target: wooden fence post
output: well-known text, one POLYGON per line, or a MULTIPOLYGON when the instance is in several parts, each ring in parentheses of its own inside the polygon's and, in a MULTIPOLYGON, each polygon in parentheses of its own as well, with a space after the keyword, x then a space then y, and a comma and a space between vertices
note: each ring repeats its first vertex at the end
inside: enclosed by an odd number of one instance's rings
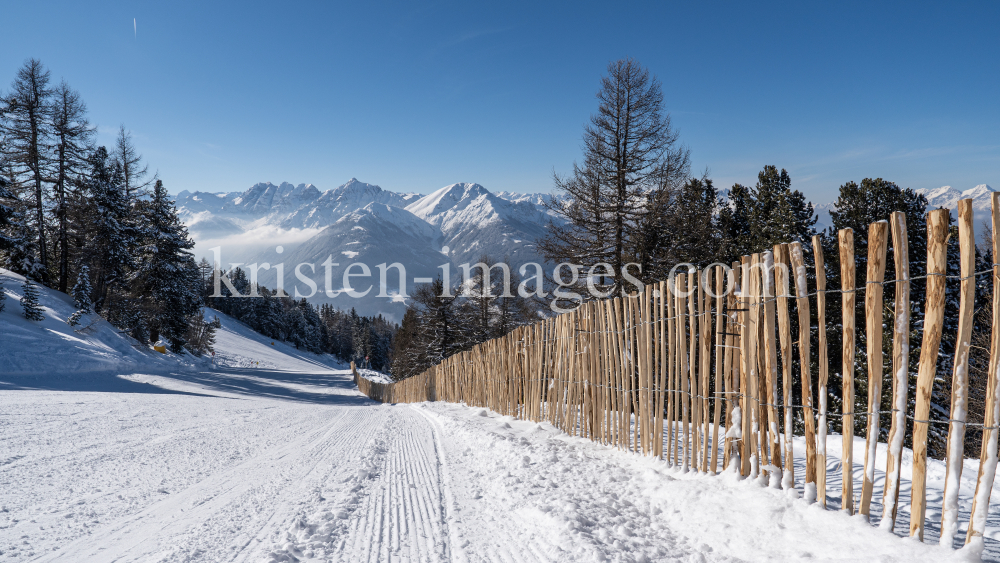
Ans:
POLYGON ((855 261, 853 232, 850 228, 838 231, 843 304, 842 309, 843 343, 842 356, 842 418, 843 422, 842 435, 842 488, 841 509, 850 514, 854 513, 853 498, 853 472, 854 372, 856 330, 855 325, 855 261))
POLYGON ((710 442, 711 434, 710 376, 712 356, 712 340, 711 329, 712 325, 711 304, 709 280, 709 269, 703 269, 699 276, 699 293, 701 300, 700 335, 699 334, 700 350, 701 401, 702 435, 704 444, 701 459, 700 472, 707 473, 709 469, 710 442))
POLYGON ((998 455, 998 432, 997 425, 1000 420, 1000 386, 998 380, 1000 345, 1000 268, 997 257, 1000 257, 1000 193, 992 193, 991 197, 992 253, 993 258, 992 273, 993 297, 991 341, 984 423, 980 464, 970 518, 966 541, 975 552, 981 553, 984 546, 984 535, 991 493, 996 474, 998 455))
POLYGON ((655 412, 656 412, 656 430, 654 455, 661 459, 663 458, 664 429, 664 410, 665 394, 667 389, 668 361, 668 352, 669 342, 666 317, 668 300, 667 293, 667 283, 660 280, 659 285, 658 314, 659 318, 657 340, 659 344, 659 372, 655 412))
POLYGON ((957 532, 959 511, 958 501, 960 482, 963 466, 965 436, 969 394, 968 387, 968 368, 975 296, 975 244, 972 199, 963 199, 958 202, 958 224, 960 251, 960 294, 959 319, 954 356, 950 418, 946 457, 946 476, 944 486, 942 505, 940 544, 951 550, 957 532))
POLYGON ((714 408, 711 459, 711 470, 713 474, 718 473, 718 462, 719 434, 722 412, 722 404, 726 396, 723 392, 726 375, 724 356, 727 350, 724 346, 726 327, 724 311, 724 305, 725 270, 723 266, 716 266, 715 271, 715 286, 716 316, 714 341, 715 347, 714 393, 714 408))
POLYGON ((676 298, 677 276, 667 281, 668 292, 667 299, 668 329, 668 368, 669 372, 667 420, 668 427, 666 460, 675 467, 677 463, 677 426, 678 398, 677 394, 678 384, 677 378, 679 372, 678 365, 679 359, 677 341, 677 330, 679 315, 676 306, 676 298))
POLYGON ((701 377, 701 383, 697 386, 701 391, 701 436, 704 443, 701 455, 701 465, 699 469, 702 473, 708 473, 709 444, 711 440, 711 425, 710 382, 709 373, 712 368, 712 301, 709 297, 708 270, 699 271, 698 280, 698 293, 700 305, 699 327, 698 341, 699 345, 698 358, 701 366, 699 370, 701 377))
POLYGON ((810 366, 811 359, 810 346, 810 316, 808 292, 806 280, 806 270, 801 243, 793 242, 789 247, 791 272, 795 279, 796 306, 799 319, 799 358, 801 390, 806 449, 806 471, 804 483, 804 498, 807 503, 814 503, 817 497, 816 470, 817 459, 811 373, 810 366))
POLYGON ((757 432, 753 429, 758 425, 757 384, 757 317, 757 281, 759 270, 750 267, 760 260, 758 255, 743 256, 741 267, 743 282, 743 307, 741 329, 741 345, 742 355, 741 386, 744 407, 742 417, 743 430, 742 439, 742 475, 754 478, 758 475, 759 460, 757 456, 757 432))
MULTIPOLYGON (((770 487, 781 488, 781 469, 782 465, 779 432, 779 420, 777 402, 777 350, 775 334, 775 320, 776 312, 774 274, 774 254, 770 251, 764 251, 763 256, 763 268, 761 272, 763 284, 764 339, 764 371, 766 386, 767 414, 768 414, 767 425, 771 468, 768 473, 770 487)), ((762 455, 768 450, 762 447, 762 455)))
POLYGON ((949 221, 949 212, 946 208, 928 212, 927 261, 927 297, 917 383, 913 433, 913 467, 911 495, 910 536, 923 541, 926 506, 926 475, 927 441, 932 390, 943 327, 946 282, 947 252, 947 241, 949 221))
POLYGON ((626 360, 624 312, 623 304, 625 297, 616 297, 613 302, 613 307, 615 319, 615 333, 619 382, 619 431, 621 447, 625 449, 630 449, 630 422, 631 416, 629 396, 628 374, 626 360))
POLYGON ((653 378, 655 371, 653 363, 653 347, 652 296, 653 285, 646 284, 641 295, 642 305, 640 320, 642 324, 642 345, 640 351, 643 359, 642 372, 642 392, 641 397, 642 401, 643 435, 643 453, 647 455, 652 454, 653 421, 651 399, 656 397, 653 393, 653 378))
POLYGON ((868 377, 868 408, 866 442, 860 512, 866 519, 870 518, 870 508, 874 479, 876 450, 880 426, 879 414, 881 401, 883 370, 883 286, 888 234, 888 225, 884 220, 870 224, 868 242, 868 258, 865 295, 865 306, 868 377))
POLYGON ((817 434, 816 464, 817 470, 817 500, 823 508, 827 508, 827 486, 826 440, 828 428, 827 416, 828 398, 828 370, 829 366, 826 330, 826 282, 825 265, 821 235, 815 235, 812 240, 817 291, 818 363, 817 397, 818 401, 817 434))
POLYGON ((735 393, 739 392, 740 357, 737 352, 738 348, 739 326, 737 320, 741 314, 737 309, 742 307, 735 293, 741 282, 739 274, 741 270, 739 262, 734 261, 731 267, 733 275, 733 291, 726 297, 728 306, 726 322, 726 353, 725 357, 726 407, 726 424, 725 453, 723 467, 728 468, 730 463, 734 462, 732 455, 736 454, 736 473, 741 472, 738 447, 742 440, 735 440, 730 435, 729 428, 735 425, 734 417, 735 409, 739 404, 739 398, 735 393))
POLYGON ((792 432, 793 421, 792 400, 792 359, 791 322, 788 308, 790 264, 789 249, 788 244, 779 244, 774 246, 775 258, 775 277, 777 300, 779 342, 781 350, 783 411, 784 449, 784 465, 781 485, 783 489, 794 491, 794 458, 792 432))
POLYGON ((699 460, 701 449, 701 421, 700 380, 698 376, 699 368, 699 330, 701 319, 699 315, 700 296, 700 286, 697 273, 689 270, 688 279, 688 288, 691 293, 688 300, 690 324, 689 343, 689 366, 691 413, 691 466, 694 471, 699 471, 699 460))
POLYGON ((680 462, 681 470, 686 473, 688 469, 688 455, 690 451, 688 447, 688 418, 690 414, 690 403, 688 367, 689 359, 687 351, 687 336, 685 332, 687 328, 687 323, 684 319, 690 320, 690 316, 685 312, 685 303, 687 288, 687 274, 678 274, 677 279, 677 314, 679 322, 677 329, 677 352, 680 359, 680 369, 678 373, 678 398, 681 409, 680 430, 682 443, 679 448, 681 457, 680 462))
POLYGON ((888 440, 886 477, 883 492, 883 513, 879 528, 892 532, 894 528, 898 504, 902 449, 905 436, 905 421, 907 406, 909 367, 910 286, 909 277, 908 244, 906 229, 905 212, 893 212, 891 218, 891 224, 893 243, 893 254, 895 265, 895 284, 893 348, 893 407, 890 430, 888 440))

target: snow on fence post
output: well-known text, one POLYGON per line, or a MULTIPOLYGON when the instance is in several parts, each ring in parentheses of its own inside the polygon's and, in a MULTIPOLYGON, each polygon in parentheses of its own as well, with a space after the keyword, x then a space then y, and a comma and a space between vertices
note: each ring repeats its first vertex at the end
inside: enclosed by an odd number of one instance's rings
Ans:
POLYGON ((913 464, 911 486, 910 536, 923 540, 926 506, 926 477, 927 441, 932 390, 942 333, 945 299, 947 256, 947 242, 949 219, 949 209, 937 209, 929 212, 927 216, 928 226, 927 246, 928 250, 927 269, 927 297, 915 400, 915 409, 913 431, 913 464))
POLYGON ((714 269, 715 277, 715 289, 716 315, 714 342, 715 351, 714 388, 714 408, 711 457, 711 473, 718 474, 719 431, 722 413, 722 403, 726 396, 722 391, 725 383, 726 365, 724 359, 726 351, 724 344, 726 325, 724 318, 724 270, 722 266, 718 266, 714 269))
POLYGON ((784 441, 784 464, 781 484, 783 489, 794 491, 794 459, 792 433, 792 382, 791 369, 792 359, 791 326, 788 307, 789 287, 788 279, 789 271, 789 249, 787 243, 775 245, 775 277, 777 300, 779 341, 781 350, 784 441))
POLYGON ((849 514, 854 513, 853 476, 854 371, 856 331, 855 324, 855 261, 853 232, 850 228, 838 231, 841 280, 842 284, 842 324, 843 328, 842 373, 842 486, 841 509, 849 514))
POLYGON ((881 402, 883 371, 883 288, 888 232, 888 222, 880 221, 869 225, 868 248, 868 257, 865 296, 865 306, 868 379, 868 409, 864 470, 859 512, 866 519, 870 518, 870 509, 874 480, 876 451, 880 425, 879 413, 881 402))
POLYGON ((998 437, 1000 433, 996 427, 1000 418, 1000 385, 998 385, 998 368, 1000 368, 1000 318, 1000 265, 996 262, 1000 252, 1000 193, 992 193, 991 198, 993 277, 992 326, 984 425, 980 463, 966 540, 966 544, 977 553, 981 553, 984 547, 984 535, 991 493, 996 474, 998 455, 998 437))
POLYGON ((883 513, 879 528, 892 532, 894 528, 898 505, 902 450, 905 436, 905 421, 907 406, 909 362, 910 289, 909 274, 908 247, 905 216, 904 212, 894 212, 891 216, 891 223, 895 269, 894 329, 893 336, 893 407, 888 442, 886 476, 883 492, 883 513))
POLYGON ((775 267, 774 254, 770 251, 765 251, 762 256, 763 262, 762 278, 764 291, 763 296, 764 325, 765 372, 768 424, 767 423, 770 457, 770 467, 768 471, 769 485, 774 488, 781 488, 781 471, 782 464, 779 431, 779 419, 777 403, 778 398, 777 391, 778 378, 777 365, 777 346, 775 330, 776 308, 775 283, 774 274, 775 267))
POLYGON ((975 296, 975 244, 972 202, 971 198, 958 201, 958 224, 960 251, 960 293, 959 320, 954 357, 950 419, 946 458, 946 475, 943 494, 941 521, 940 545, 951 550, 957 530, 959 511, 958 501, 960 482, 963 466, 965 436, 969 394, 968 385, 968 368, 975 296))
POLYGON ((817 475, 817 500, 823 508, 827 508, 827 486, 826 440, 828 428, 827 417, 828 395, 828 371, 829 367, 826 325, 826 277, 821 235, 815 235, 812 240, 817 291, 816 299, 817 303, 818 363, 817 397, 818 401, 816 461, 817 475))
POLYGON ((810 367, 811 356, 810 347, 810 315, 808 293, 806 279, 806 272, 801 243, 793 242, 789 247, 791 270, 795 280, 796 307, 798 312, 799 322, 798 341, 801 390, 806 449, 806 472, 804 482, 804 498, 808 504, 815 502, 817 495, 817 486, 815 425, 810 367))

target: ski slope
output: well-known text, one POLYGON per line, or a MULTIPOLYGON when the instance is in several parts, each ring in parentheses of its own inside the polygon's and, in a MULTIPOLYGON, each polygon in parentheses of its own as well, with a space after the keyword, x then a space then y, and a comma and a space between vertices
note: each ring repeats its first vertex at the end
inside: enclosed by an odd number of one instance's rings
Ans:
MULTIPOLYGON (((453 404, 379 405, 357 393, 348 370, 327 359, 261 337, 222 314, 215 362, 156 358, 143 369, 139 361, 78 373, 58 365, 83 350, 50 347, 37 373, 0 372, 0 561, 233 562, 534 561, 973 561, 976 554, 949 550, 883 532, 858 518, 820 509, 784 492, 733 478, 680 473, 660 462, 562 434, 549 425, 520 421, 483 410, 453 404)), ((32 338, 23 347, 62 338, 56 325, 19 327, 32 338)), ((4 315, 0 329, 6 352, 7 327, 16 323, 4 315)), ((988 549, 996 548, 996 527, 990 527, 988 549)), ((839 440, 830 437, 831 457, 839 440)), ((51 322, 60 322, 57 303, 51 322)))

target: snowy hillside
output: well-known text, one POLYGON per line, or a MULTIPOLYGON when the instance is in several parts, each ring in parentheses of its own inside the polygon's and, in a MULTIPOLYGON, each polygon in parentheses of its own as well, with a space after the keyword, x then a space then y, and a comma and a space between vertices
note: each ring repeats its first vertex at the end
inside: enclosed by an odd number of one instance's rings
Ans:
POLYGON ((95 314, 85 316, 78 326, 72 327, 65 322, 75 311, 71 297, 38 285, 40 302, 45 318, 41 321, 29 321, 24 318, 20 302, 24 278, 0 267, 0 279, 7 297, 4 310, 0 314, 0 372, 7 375, 30 376, 55 374, 59 376, 89 372, 103 372, 141 368, 168 369, 189 363, 174 356, 164 356, 130 338, 95 314))

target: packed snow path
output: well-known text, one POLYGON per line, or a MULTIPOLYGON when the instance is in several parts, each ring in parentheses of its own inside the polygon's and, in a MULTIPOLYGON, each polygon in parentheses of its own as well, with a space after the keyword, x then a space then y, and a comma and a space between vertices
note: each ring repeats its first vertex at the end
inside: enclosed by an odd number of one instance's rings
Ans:
POLYGON ((378 406, 352 391, 347 373, 327 373, 324 393, 308 393, 320 375, 284 387, 278 374, 242 372, 133 376, 163 387, 128 382, 131 392, 6 391, 0 394, 5 452, 0 464, 0 561, 509 561, 874 560, 887 561, 940 560, 947 552, 883 533, 854 518, 808 506, 780 492, 725 478, 678 474, 661 463, 563 435, 552 428, 457 405, 378 406), (267 389, 266 396, 236 393, 235 389, 267 389))
POLYGON ((379 405, 358 394, 346 369, 335 369, 279 343, 272 344, 225 319, 219 338, 218 366, 139 373, 51 373, 33 376, 0 376, 0 561, 341 562, 401 561, 520 562, 549 561, 957 561, 969 556, 881 532, 858 518, 819 509, 783 492, 732 478, 679 473, 663 463, 562 434, 546 424, 537 424, 453 404, 379 405))

